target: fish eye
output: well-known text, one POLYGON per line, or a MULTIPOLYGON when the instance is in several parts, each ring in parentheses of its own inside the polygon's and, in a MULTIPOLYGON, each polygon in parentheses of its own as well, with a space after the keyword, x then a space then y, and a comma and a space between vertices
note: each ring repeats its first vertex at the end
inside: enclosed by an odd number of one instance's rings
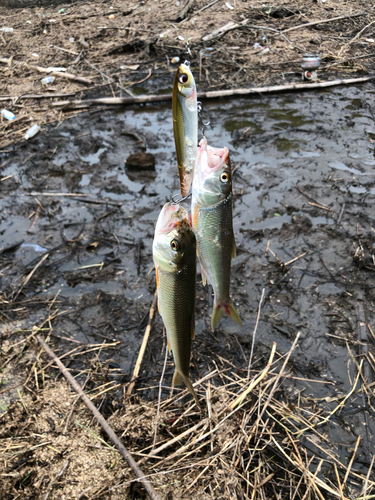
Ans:
POLYGON ((225 172, 223 172, 220 177, 220 181, 224 183, 227 183, 229 179, 229 174, 225 172))
POLYGON ((179 82, 182 84, 186 84, 188 80, 188 75, 185 73, 184 73, 179 76, 179 82))
POLYGON ((172 250, 177 251, 180 249, 180 244, 178 240, 174 239, 173 239, 170 244, 172 249, 172 250))

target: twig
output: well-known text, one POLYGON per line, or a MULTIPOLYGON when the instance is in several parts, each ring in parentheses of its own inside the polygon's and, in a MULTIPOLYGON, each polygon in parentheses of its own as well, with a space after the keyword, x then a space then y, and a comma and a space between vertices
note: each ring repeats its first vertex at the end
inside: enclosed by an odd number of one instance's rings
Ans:
POLYGON ((14 96, 2 96, 0 97, 0 101, 12 101, 17 98, 17 101, 25 99, 44 99, 55 98, 68 97, 76 95, 77 91, 72 93, 67 93, 45 94, 32 94, 22 95, 18 97, 14 96))
POLYGON ((40 336, 36 337, 42 347, 57 365, 64 376, 80 396, 90 411, 92 412, 96 419, 119 450, 121 454, 125 459, 137 477, 139 482, 140 480, 153 500, 161 500, 160 496, 154 489, 150 482, 146 479, 144 474, 135 461, 132 456, 125 447, 104 418, 83 391, 81 387, 71 375, 64 365, 61 362, 40 336))
MULTIPOLYGON (((312 90, 319 88, 326 88, 341 85, 353 85, 370 81, 375 79, 375 75, 372 76, 348 79, 339 79, 330 81, 310 83, 303 84, 301 83, 263 87, 254 87, 239 89, 234 89, 200 92, 196 95, 200 99, 208 99, 222 97, 228 97, 240 95, 246 95, 266 93, 273 93, 289 91, 312 90)), ((96 105, 125 105, 138 103, 172 101, 172 94, 164 95, 148 95, 120 98, 115 98, 111 97, 76 101, 60 101, 52 102, 50 106, 57 107, 61 107, 65 110, 70 109, 84 109, 96 105)))
POLYGON ((203 7, 194 13, 197 14, 203 11, 217 3, 220 0, 215 0, 213 1, 207 5, 203 7))
POLYGON ((317 423, 296 432, 297 435, 302 435, 305 431, 310 430, 315 427, 320 426, 329 421, 332 416, 344 405, 347 400, 354 392, 360 376, 361 374, 362 367, 363 363, 363 359, 362 359, 360 364, 358 373, 354 382, 351 390, 350 391, 336 408, 326 417, 321 421, 317 423))
POLYGON ((276 351, 276 343, 273 343, 273 345, 270 356, 269 360, 266 366, 259 376, 251 382, 249 386, 235 401, 231 403, 230 407, 232 410, 238 405, 242 404, 242 403, 244 399, 259 383, 267 374, 271 365, 273 361, 274 355, 276 351))
POLYGON ((361 436, 359 435, 357 439, 355 447, 350 461, 343 480, 342 486, 345 487, 346 482, 348 478, 352 465, 354 461, 355 457, 359 445, 360 439, 361 441, 361 436))
MULTIPOLYGON (((69 73, 65 72, 51 71, 47 68, 45 68, 38 66, 31 65, 24 63, 17 62, 13 60, 12 64, 18 65, 22 65, 30 69, 34 69, 40 72, 50 74, 51 76, 64 77, 68 79, 76 81, 88 85, 92 85, 94 81, 69 73)), ((9 64, 9 59, 0 58, 0 62, 5 64, 9 64)))
POLYGON ((47 500, 48 497, 52 489, 53 485, 56 481, 63 473, 67 467, 69 463, 70 459, 68 459, 64 464, 62 468, 58 474, 52 479, 50 483, 47 491, 43 499, 43 500, 47 500))
POLYGON ((168 347, 166 344, 165 350, 166 350, 164 363, 162 372, 159 384, 158 405, 157 409, 157 413, 155 421, 155 429, 152 450, 156 447, 155 446, 157 436, 157 432, 160 415, 160 405, 162 389, 162 382, 163 380, 166 367, 167 360, 168 354, 168 347))
POLYGON ((154 315, 156 307, 157 295, 157 289, 155 292, 150 310, 148 323, 145 331, 144 336, 138 356, 135 367, 133 373, 132 379, 126 392, 126 396, 130 396, 132 392, 135 385, 136 380, 139 374, 140 369, 147 344, 151 329, 154 315))
POLYGON ((253 333, 251 350, 249 359, 248 368, 248 379, 250 376, 250 372, 252 359, 253 353, 254 348, 255 336, 258 326, 260 316, 261 308, 264 296, 265 289, 263 288, 262 290, 261 297, 259 302, 258 311, 255 327, 253 333))
POLYGON ((46 253, 35 266, 33 269, 25 279, 18 291, 13 299, 13 303, 15 301, 25 286, 31 278, 35 272, 44 261, 49 257, 49 253, 46 253))
POLYGON ((308 252, 304 252, 304 253, 285 263, 284 262, 284 266, 286 266, 290 264, 295 262, 306 255, 307 253, 308 252))
POLYGON ((348 18, 352 18, 362 16, 368 14, 363 12, 364 13, 359 13, 350 15, 346 15, 324 20, 320 20, 308 23, 295 26, 282 31, 282 33, 285 33, 290 31, 299 29, 304 28, 310 26, 317 25, 325 23, 327 23, 339 20, 348 18))
POLYGON ((336 223, 337 226, 339 226, 341 222, 342 217, 345 209, 345 203, 343 203, 337 220, 336 223))
POLYGON ((340 496, 341 500, 345 500, 345 498, 343 492, 341 483, 338 471, 336 464, 337 463, 333 463, 337 480, 340 493, 340 496))

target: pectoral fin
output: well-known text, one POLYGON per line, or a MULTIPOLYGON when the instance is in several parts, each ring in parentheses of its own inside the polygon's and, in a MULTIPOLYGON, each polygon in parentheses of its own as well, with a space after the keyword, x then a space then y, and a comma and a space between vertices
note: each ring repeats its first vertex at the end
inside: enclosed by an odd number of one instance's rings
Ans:
POLYGON ((207 278, 205 273, 201 267, 201 274, 203 285, 206 285, 207 283, 207 278))

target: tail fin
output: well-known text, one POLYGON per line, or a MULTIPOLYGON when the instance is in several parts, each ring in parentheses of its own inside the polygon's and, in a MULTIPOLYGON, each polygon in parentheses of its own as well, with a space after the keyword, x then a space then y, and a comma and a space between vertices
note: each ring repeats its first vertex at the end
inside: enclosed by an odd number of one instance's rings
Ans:
POLYGON ((214 330, 218 324, 225 312, 231 320, 237 322, 242 327, 242 322, 230 298, 229 300, 229 304, 218 304, 215 299, 214 303, 211 324, 212 330, 214 330))
POLYGON ((173 386, 182 384, 184 382, 189 391, 194 398, 199 409, 200 407, 198 399, 198 398, 195 392, 192 384, 189 378, 189 377, 186 376, 175 370, 172 384, 173 386))

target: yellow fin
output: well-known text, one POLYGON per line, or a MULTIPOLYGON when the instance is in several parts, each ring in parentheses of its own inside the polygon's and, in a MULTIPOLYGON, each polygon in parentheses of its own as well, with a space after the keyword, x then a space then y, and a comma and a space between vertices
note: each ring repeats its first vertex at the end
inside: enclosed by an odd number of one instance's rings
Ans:
POLYGON ((242 327, 242 322, 231 300, 230 299, 229 304, 218 304, 214 300, 213 313, 212 312, 211 326, 213 331, 216 327, 225 313, 226 313, 231 320, 237 322, 242 327))
POLYGON ((216 327, 220 321, 225 312, 224 307, 219 305, 214 302, 213 310, 212 315, 211 322, 211 326, 212 330, 215 330, 216 327))
POLYGON ((203 286, 204 285, 208 284, 207 283, 207 278, 205 273, 201 267, 201 274, 203 286))
POLYGON ((175 370, 172 383, 173 386, 177 385, 181 385, 183 383, 184 379, 182 375, 176 370, 175 370))
POLYGON ((185 376, 183 376, 183 379, 189 391, 194 398, 195 402, 200 410, 200 406, 198 398, 195 392, 192 384, 189 378, 185 376))
POLYGON ((237 322, 240 325, 238 326, 242 326, 242 322, 232 302, 233 301, 230 301, 229 308, 231 313, 229 317, 233 320, 237 322))
POLYGON ((201 409, 200 407, 198 398, 195 392, 192 384, 189 378, 189 377, 186 376, 180 373, 179 371, 175 370, 172 383, 173 386, 182 384, 184 382, 187 388, 193 397, 199 409, 201 409))
POLYGON ((236 258, 236 245, 234 237, 234 236, 233 234, 232 250, 232 251, 231 255, 232 259, 236 258))

